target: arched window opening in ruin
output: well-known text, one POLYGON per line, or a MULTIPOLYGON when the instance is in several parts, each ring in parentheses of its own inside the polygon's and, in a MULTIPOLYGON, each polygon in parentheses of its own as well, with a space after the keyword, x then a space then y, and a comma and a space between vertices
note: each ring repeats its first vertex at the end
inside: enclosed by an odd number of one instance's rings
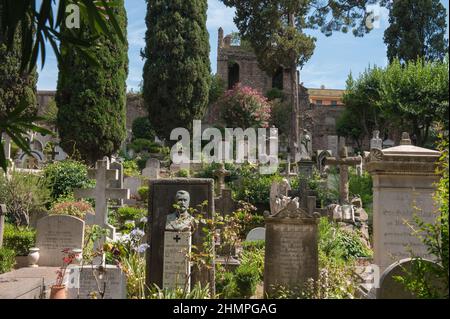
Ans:
POLYGON ((273 76, 272 79, 272 88, 277 88, 275 89, 283 90, 283 78, 284 70, 281 68, 279 68, 273 76))
POLYGON ((228 67, 228 89, 232 89, 239 81, 240 74, 239 73, 239 65, 236 63, 235 63, 228 67))

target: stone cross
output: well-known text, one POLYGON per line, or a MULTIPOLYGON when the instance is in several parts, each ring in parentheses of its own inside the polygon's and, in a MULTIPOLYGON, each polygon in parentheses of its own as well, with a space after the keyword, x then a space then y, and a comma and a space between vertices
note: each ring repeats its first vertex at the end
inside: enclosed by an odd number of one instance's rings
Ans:
POLYGON ((230 175, 230 172, 224 168, 226 167, 222 161, 219 165, 219 168, 214 171, 214 175, 218 178, 218 191, 220 192, 221 190, 226 188, 225 179, 225 177, 230 175))
POLYGON ((379 137, 380 131, 376 130, 374 131, 373 132, 373 137, 370 142, 370 149, 377 149, 381 150, 383 145, 383 140, 379 137))
MULTIPOLYGON (((95 211, 94 224, 98 225, 103 228, 109 229, 112 233, 112 238, 114 238, 114 227, 108 224, 108 199, 130 199, 130 193, 129 189, 113 188, 108 188, 108 184, 112 181, 116 181, 118 178, 118 171, 110 168, 109 160, 106 158, 103 160, 97 161, 95 169, 88 169, 88 175, 91 179, 95 178, 96 182, 95 188, 91 189, 74 189, 74 195, 76 199, 85 198, 95 198, 95 211)), ((95 245, 95 249, 101 248, 105 239, 101 238, 95 245)))
POLYGON ((325 164, 328 165, 339 166, 340 174, 340 188, 339 186, 340 194, 340 201, 341 205, 349 203, 349 186, 348 167, 350 166, 361 165, 362 161, 362 157, 360 156, 352 157, 348 157, 348 153, 347 148, 344 143, 342 144, 339 152, 339 160, 334 157, 329 157, 325 159, 325 164))
POLYGON ((4 204, 0 204, 0 249, 3 245, 3 238, 5 223, 5 216, 7 212, 6 205, 4 204))
POLYGON ((51 152, 50 153, 52 162, 53 161, 55 161, 57 155, 61 155, 60 154, 57 150, 56 152, 56 147, 53 147, 51 152))

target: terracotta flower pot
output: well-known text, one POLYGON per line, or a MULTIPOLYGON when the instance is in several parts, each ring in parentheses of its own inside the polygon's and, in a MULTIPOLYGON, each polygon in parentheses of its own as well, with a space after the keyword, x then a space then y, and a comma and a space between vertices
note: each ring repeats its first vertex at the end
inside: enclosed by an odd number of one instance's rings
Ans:
POLYGON ((65 285, 60 286, 56 286, 56 285, 51 287, 50 299, 67 299, 67 290, 65 285))

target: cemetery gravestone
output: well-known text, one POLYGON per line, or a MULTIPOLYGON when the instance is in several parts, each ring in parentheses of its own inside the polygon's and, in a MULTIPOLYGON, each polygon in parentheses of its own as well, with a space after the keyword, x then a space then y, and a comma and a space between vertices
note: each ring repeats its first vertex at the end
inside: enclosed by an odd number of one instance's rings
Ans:
POLYGON ((246 241, 254 241, 265 240, 265 237, 266 229, 262 227, 258 227, 253 229, 247 234, 246 239, 246 241))
POLYGON ((330 150, 333 156, 337 156, 335 155, 338 154, 338 136, 334 135, 330 135, 327 137, 328 141, 328 145, 327 149, 330 150))
MULTIPOLYGON (((440 265, 428 260, 419 260, 407 258, 394 263, 384 271, 380 278, 380 284, 377 290, 377 299, 416 299, 418 298, 414 293, 407 289, 406 289, 404 284, 398 281, 397 276, 407 278, 410 274, 414 273, 414 269, 419 269, 421 263, 432 269, 435 267, 443 268, 440 265)), ((436 293, 442 297, 448 293, 442 280, 434 276, 435 271, 429 271, 425 274, 427 283, 429 283, 429 289, 436 293)))
POLYGON ((222 189, 221 191, 221 195, 220 197, 216 197, 214 201, 215 203, 215 211, 216 213, 220 213, 223 217, 230 215, 237 210, 238 206, 238 204, 232 197, 232 193, 231 189, 222 189))
MULTIPOLYGON (((110 169, 115 170, 117 170, 118 177, 117 180, 111 180, 109 186, 111 188, 119 189, 123 189, 124 187, 124 181, 123 164, 122 164, 118 162, 114 162, 110 164, 110 169)), ((121 199, 116 199, 117 202, 119 207, 122 207, 124 203, 124 199, 120 198, 121 199)))
POLYGON ((438 181, 439 177, 435 174, 436 164, 440 156, 440 152, 422 148, 411 145, 408 134, 403 135, 402 145, 384 150, 372 149, 366 165, 368 172, 372 175, 373 183, 373 217, 374 247, 374 261, 382 271, 394 262, 411 256, 411 251, 416 256, 430 259, 422 242, 417 237, 412 235, 412 231, 407 223, 414 224, 412 220, 414 215, 429 223, 434 221, 434 208, 433 194, 435 190, 434 184, 438 181))
POLYGON ((192 237, 190 232, 180 232, 166 231, 164 237, 164 253, 163 276, 163 288, 165 289, 186 288, 189 292, 191 287, 190 282, 191 266, 187 257, 187 255, 191 252, 192 242, 192 237))
POLYGON ((96 299, 101 299, 101 293, 104 294, 103 299, 127 299, 126 282, 126 276, 120 268, 114 265, 107 265, 102 267, 96 266, 87 265, 81 266, 70 267, 68 270, 68 299, 92 299, 94 294, 96 299))
MULTIPOLYGON (((211 179, 190 179, 180 178, 176 179, 150 180, 149 209, 148 224, 150 229, 149 248, 147 252, 147 261, 146 282, 149 288, 155 284, 163 288, 164 268, 164 257, 166 224, 168 215, 173 215, 174 209, 174 199, 177 193, 182 190, 190 194, 190 200, 189 207, 197 209, 199 213, 203 214, 205 218, 212 219, 214 210, 214 181, 211 179), (201 211, 198 206, 207 201, 207 205, 201 211)), ((212 264, 210 269, 203 268, 199 271, 193 266, 191 277, 192 286, 199 282, 204 286, 209 283, 212 293, 214 293, 214 264, 212 264)), ((203 247, 204 237, 200 226, 192 232, 192 245, 200 248, 203 247)))
POLYGON ((39 220, 37 224, 37 230, 36 245, 40 250, 40 257, 38 262, 39 266, 60 267, 63 263, 63 257, 65 256, 61 251, 65 249, 82 249, 84 241, 84 230, 85 224, 83 220, 72 216, 60 215, 62 216, 48 216, 39 220))
POLYGON ((298 206, 298 201, 292 201, 286 208, 274 215, 270 215, 266 217, 266 236, 264 278, 264 295, 270 297, 280 286, 293 291, 302 290, 305 284, 309 278, 318 279, 318 222, 317 213, 312 216, 298 206))
POLYGON ((383 146, 383 142, 381 138, 379 137, 380 131, 376 130, 374 131, 373 132, 373 137, 370 142, 370 149, 377 149, 382 150, 383 146))
POLYGON ((151 158, 147 160, 146 165, 142 172, 142 175, 149 178, 150 179, 157 179, 159 178, 160 170, 160 161, 157 159, 151 158))

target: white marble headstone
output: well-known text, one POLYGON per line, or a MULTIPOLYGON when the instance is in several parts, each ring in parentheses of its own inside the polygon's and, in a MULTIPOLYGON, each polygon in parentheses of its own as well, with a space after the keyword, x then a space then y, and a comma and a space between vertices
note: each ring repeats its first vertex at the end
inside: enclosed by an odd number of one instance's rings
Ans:
POLYGON ((72 216, 64 215, 58 216, 48 216, 40 219, 37 223, 37 234, 36 245, 40 250, 40 257, 38 262, 39 266, 51 266, 58 267, 63 265, 63 257, 65 256, 62 250, 67 249, 82 249, 84 241, 84 230, 85 224, 83 220, 72 216))
POLYGON ((258 227, 253 229, 247 234, 246 239, 246 241, 252 241, 265 240, 265 235, 266 229, 262 227, 258 227))
POLYGON ((186 287, 188 292, 190 289, 190 275, 191 269, 187 255, 191 252, 192 242, 192 237, 190 232, 183 232, 165 231, 164 238, 164 251, 163 274, 163 289, 169 289, 180 288, 184 289, 186 287))

